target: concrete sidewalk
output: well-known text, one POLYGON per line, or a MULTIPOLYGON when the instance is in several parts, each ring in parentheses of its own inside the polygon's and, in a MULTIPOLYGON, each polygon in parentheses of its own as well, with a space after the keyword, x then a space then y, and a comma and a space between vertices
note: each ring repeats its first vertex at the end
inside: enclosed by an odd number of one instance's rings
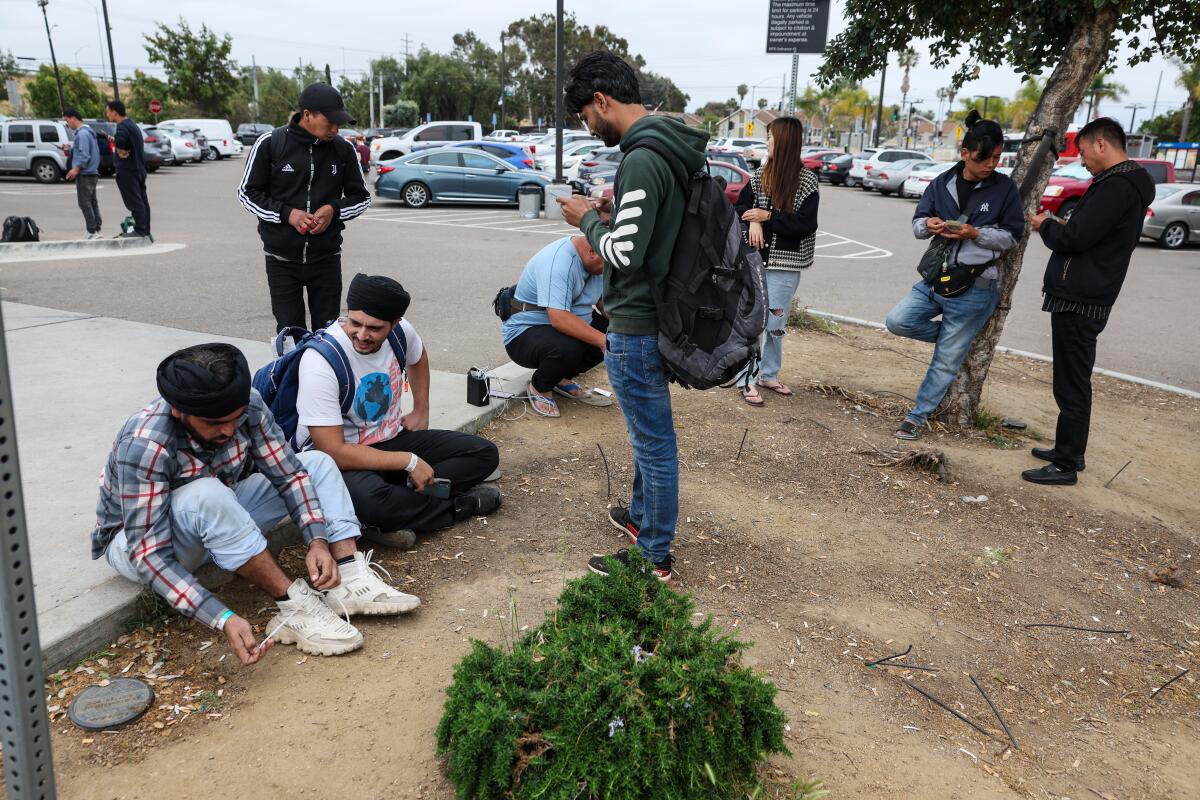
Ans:
MULTIPOLYGON (((163 357, 178 348, 207 341, 225 341, 242 349, 253 369, 269 361, 270 347, 265 341, 246 340, 5 302, 3 313, 11 375, 43 659, 50 670, 96 650, 113 639, 138 612, 138 587, 115 575, 103 560, 91 561, 89 535, 94 523, 99 477, 116 432, 125 419, 156 396, 154 370, 163 357)), ((483 409, 466 404, 466 376, 435 371, 431 375, 431 427, 475 431, 505 407, 503 400, 483 409)), ((494 371, 508 391, 521 391, 531 372, 509 364, 494 371)))

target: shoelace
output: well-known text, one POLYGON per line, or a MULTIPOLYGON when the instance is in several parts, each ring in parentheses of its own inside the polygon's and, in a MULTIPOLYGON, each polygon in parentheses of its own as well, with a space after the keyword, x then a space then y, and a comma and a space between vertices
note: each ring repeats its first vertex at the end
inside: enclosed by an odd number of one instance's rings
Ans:
POLYGON ((390 585, 393 579, 389 572, 386 568, 372 560, 374 549, 367 551, 364 555, 364 566, 370 569, 378 578, 382 579, 386 578, 386 582, 390 585))

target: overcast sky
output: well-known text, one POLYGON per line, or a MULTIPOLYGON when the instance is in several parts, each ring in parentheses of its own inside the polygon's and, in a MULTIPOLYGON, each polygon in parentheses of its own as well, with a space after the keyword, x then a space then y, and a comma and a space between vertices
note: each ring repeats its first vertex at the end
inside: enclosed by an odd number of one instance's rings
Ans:
MULTIPOLYGON (((507 0, 446 0, 436 3, 350 2, 205 0, 199 2, 108 0, 118 72, 123 79, 137 67, 161 75, 161 70, 149 64, 141 37, 152 30, 156 21, 174 22, 182 15, 194 29, 202 23, 233 38, 233 57, 241 63, 292 69, 300 60, 330 66, 336 80, 341 71, 360 76, 374 56, 403 54, 406 34, 413 53, 422 45, 438 51, 450 50, 452 34, 469 29, 498 47, 498 34, 509 22, 532 14, 553 12, 555 4, 507 0)), ((590 3, 566 2, 566 9, 587 25, 605 24, 645 58, 650 69, 672 78, 690 97, 688 111, 706 102, 735 96, 738 83, 755 86, 754 94, 778 102, 791 57, 764 54, 768 0, 734 3, 703 0, 648 2, 644 0, 608 0, 590 3)), ((49 0, 48 10, 58 60, 98 76, 108 56, 101 51, 100 0, 49 0)), ((1157 113, 1181 107, 1186 95, 1175 83, 1179 72, 1162 58, 1134 68, 1119 66, 1116 77, 1129 91, 1119 103, 1105 104, 1101 110, 1128 124, 1131 111, 1125 105, 1139 102, 1138 120, 1149 117, 1161 72, 1157 113)), ((0 49, 48 63, 49 53, 42 16, 35 0, 0 0, 0 49)), ((911 74, 909 98, 925 100, 921 107, 937 111, 936 90, 948 83, 950 70, 932 70, 924 49, 924 59, 911 74)), ((1012 70, 985 70, 979 79, 963 87, 960 96, 983 94, 1011 96, 1020 84, 1012 70)), ((891 69, 884 94, 886 103, 900 102, 900 72, 891 69)), ((818 54, 800 58, 800 88, 820 63, 818 54)), ((835 0, 830 23, 830 36, 843 28, 842 0, 835 0)), ((878 75, 864 83, 873 94, 878 92, 878 75)))

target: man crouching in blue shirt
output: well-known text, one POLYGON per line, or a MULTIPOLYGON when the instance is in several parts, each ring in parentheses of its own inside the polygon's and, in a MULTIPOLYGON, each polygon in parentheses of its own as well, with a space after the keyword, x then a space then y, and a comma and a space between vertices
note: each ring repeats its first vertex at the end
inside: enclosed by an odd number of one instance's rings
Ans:
POLYGON ((1004 132, 994 120, 980 120, 978 112, 972 111, 965 121, 967 129, 961 148, 961 161, 935 179, 924 192, 913 217, 913 233, 919 240, 939 236, 950 241, 945 257, 948 268, 970 282, 966 288, 946 297, 923 279, 887 314, 886 327, 894 334, 935 344, 932 360, 916 396, 915 405, 893 435, 898 439, 916 440, 931 414, 937 409, 959 370, 975 337, 991 316, 999 302, 999 257, 1017 244, 1024 231, 1025 221, 1018 189, 1009 177, 996 171, 1003 150, 1004 132))
POLYGON ((530 405, 537 414, 548 417, 560 417, 554 394, 596 406, 610 406, 613 400, 595 394, 576 383, 574 378, 598 365, 603 359, 608 319, 594 307, 600 302, 603 286, 603 261, 581 234, 555 241, 542 249, 528 262, 516 286, 511 305, 513 313, 502 325, 502 337, 508 355, 519 365, 535 370, 529 390, 530 405))

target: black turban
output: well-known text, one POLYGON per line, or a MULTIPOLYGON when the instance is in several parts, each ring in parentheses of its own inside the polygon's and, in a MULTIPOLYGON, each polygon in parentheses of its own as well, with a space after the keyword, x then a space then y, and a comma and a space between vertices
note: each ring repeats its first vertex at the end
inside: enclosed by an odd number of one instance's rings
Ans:
POLYGON ((351 281, 347 294, 347 307, 349 311, 361 311, 375 318, 390 321, 394 321, 402 318, 410 305, 410 296, 398 281, 386 276, 369 276, 359 272, 351 281))
POLYGON ((222 419, 248 404, 251 386, 251 375, 244 355, 235 347, 221 342, 194 346, 176 351, 161 362, 157 370, 157 387, 163 399, 179 412, 207 419, 222 419), (198 351, 209 351, 219 356, 218 362, 226 362, 218 371, 220 375, 194 362, 192 357, 198 351))

